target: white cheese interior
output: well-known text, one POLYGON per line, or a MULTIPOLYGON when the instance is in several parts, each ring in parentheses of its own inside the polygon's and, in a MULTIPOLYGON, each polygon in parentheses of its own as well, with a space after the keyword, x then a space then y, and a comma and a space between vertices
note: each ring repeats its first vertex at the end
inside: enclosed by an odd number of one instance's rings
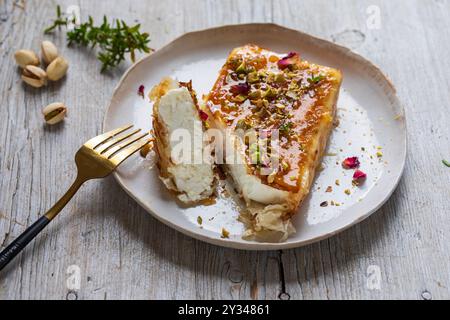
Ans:
POLYGON ((226 139, 228 145, 226 150, 232 150, 236 153, 234 162, 228 162, 227 166, 240 192, 247 203, 251 200, 263 204, 274 204, 285 203, 287 198, 289 197, 289 192, 271 187, 270 185, 263 184, 259 178, 247 172, 247 165, 246 165, 244 149, 242 145, 242 141, 235 136, 230 139, 226 139), (235 146, 235 148, 231 148, 230 144, 235 146))
POLYGON ((241 139, 232 134, 230 139, 226 139, 226 153, 232 150, 233 155, 227 154, 226 157, 227 168, 233 179, 238 190, 246 202, 248 211, 240 213, 240 220, 248 225, 253 225, 252 229, 247 229, 243 236, 244 239, 271 242, 278 242, 286 240, 289 235, 296 231, 290 220, 284 220, 283 215, 287 212, 286 205, 292 195, 287 191, 274 188, 261 182, 260 178, 247 172, 247 165, 245 159, 245 154, 241 139), (248 218, 247 214, 254 217, 254 222, 249 224, 248 218))
POLYGON ((212 195, 213 191, 214 175, 211 163, 204 163, 202 158, 203 156, 203 136, 202 123, 195 105, 189 92, 185 87, 172 89, 160 99, 158 113, 159 120, 163 123, 167 130, 168 136, 170 157, 172 164, 168 165, 168 171, 171 175, 172 181, 180 193, 179 197, 181 201, 189 202, 198 201, 207 198, 212 195))

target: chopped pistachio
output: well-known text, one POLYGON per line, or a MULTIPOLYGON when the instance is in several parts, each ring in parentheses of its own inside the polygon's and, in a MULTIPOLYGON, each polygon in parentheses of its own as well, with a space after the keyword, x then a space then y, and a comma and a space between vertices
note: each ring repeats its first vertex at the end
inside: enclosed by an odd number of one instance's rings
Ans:
POLYGON ((268 90, 264 92, 263 97, 266 98, 270 98, 277 97, 275 96, 279 93, 278 92, 275 88, 270 87, 267 89, 268 90))
POLYGON ((298 95, 293 91, 289 90, 288 92, 287 90, 286 96, 290 98, 295 99, 295 100, 298 99, 298 95))
POLYGON ((286 79, 283 73, 279 72, 281 73, 276 74, 275 77, 275 82, 280 83, 282 83, 286 81, 286 79))
POLYGON ((444 159, 443 158, 442 162, 445 166, 450 167, 450 162, 444 159))
POLYGON ((261 96, 261 90, 256 90, 249 93, 249 98, 252 99, 259 99, 261 96))
POLYGON ((267 77, 267 73, 263 70, 259 70, 258 72, 257 70, 257 75, 261 78, 263 78, 267 77))
POLYGON ((197 219, 197 223, 200 225, 202 225, 202 221, 203 221, 201 216, 198 216, 197 219))
POLYGON ((244 73, 246 72, 246 68, 245 61, 243 61, 237 68, 235 71, 238 73, 244 73))
POLYGON ((254 66, 249 65, 245 67, 247 68, 246 69, 245 72, 248 73, 255 72, 256 70, 254 66))
POLYGON ((244 102, 247 98, 247 96, 241 94, 237 95, 236 97, 234 97, 233 101, 236 102, 244 102))
POLYGON ((346 195, 350 195, 351 193, 350 189, 345 189, 344 192, 346 195))
POLYGON ((254 72, 249 73, 247 76, 247 81, 250 83, 254 83, 259 81, 259 78, 257 72, 254 71, 254 72))
POLYGON ((241 63, 240 59, 238 57, 234 56, 235 57, 230 58, 227 63, 234 68, 241 63))
POLYGON ((383 155, 384 154, 380 151, 379 150, 376 154, 378 158, 381 158, 383 155))
POLYGON ((289 169, 289 166, 287 162, 283 160, 281 163, 283 170, 286 171, 289 169))
POLYGON ((274 82, 275 78, 275 73, 271 72, 267 75, 267 82, 274 82))
POLYGON ((290 181, 295 181, 297 179, 296 176, 290 176, 290 181))
POLYGON ((289 85, 288 90, 294 90, 292 91, 299 89, 299 88, 298 84, 294 81, 291 81, 289 85))

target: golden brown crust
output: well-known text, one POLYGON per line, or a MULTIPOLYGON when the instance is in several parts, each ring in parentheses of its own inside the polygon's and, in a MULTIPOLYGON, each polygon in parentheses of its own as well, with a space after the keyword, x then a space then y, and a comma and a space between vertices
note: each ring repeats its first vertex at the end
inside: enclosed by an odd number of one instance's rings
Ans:
MULTIPOLYGON (((148 97, 154 102, 153 107, 153 119, 152 123, 153 127, 153 135, 155 140, 154 149, 156 154, 158 158, 157 165, 159 169, 161 178, 165 179, 169 178, 169 175, 167 169, 170 163, 171 163, 170 154, 167 153, 169 143, 167 140, 168 133, 164 124, 160 121, 158 116, 159 102, 162 96, 163 96, 171 89, 177 87, 177 83, 172 79, 167 77, 162 79, 160 83, 152 88, 148 97), (167 165, 160 165, 165 164, 167 165)), ((176 188, 172 185, 165 185, 170 189, 176 192, 176 188)))
POLYGON ((205 103, 215 127, 235 130, 243 126, 247 129, 278 129, 281 143, 280 158, 280 165, 272 179, 265 175, 260 174, 261 165, 250 161, 251 146, 245 146, 247 173, 259 178, 263 184, 288 194, 279 202, 262 205, 254 201, 247 201, 248 211, 240 216, 248 228, 245 238, 267 241, 284 241, 293 228, 289 221, 309 192, 332 129, 342 75, 338 70, 314 64, 301 59, 297 53, 282 55, 251 44, 235 49, 231 52, 216 81, 205 103))
MULTIPOLYGON (((291 192, 298 192, 304 183, 302 179, 302 173, 309 164, 310 160, 307 150, 310 149, 317 132, 321 126, 321 122, 332 119, 333 111, 328 105, 335 105, 328 100, 339 88, 341 77, 340 72, 334 69, 313 64, 301 59, 299 55, 294 53, 284 56, 254 45, 247 45, 234 49, 231 53, 206 101, 206 105, 217 123, 233 130, 240 129, 246 130, 253 129, 278 130, 280 137, 280 158, 281 162, 275 176, 269 180, 267 175, 260 174, 260 163, 254 163, 252 155, 252 146, 246 146, 246 161, 251 174, 259 177, 262 183, 270 185, 274 188, 291 192), (289 62, 288 66, 280 67, 285 60, 289 62)), ((261 160, 263 167, 265 158, 261 160)))

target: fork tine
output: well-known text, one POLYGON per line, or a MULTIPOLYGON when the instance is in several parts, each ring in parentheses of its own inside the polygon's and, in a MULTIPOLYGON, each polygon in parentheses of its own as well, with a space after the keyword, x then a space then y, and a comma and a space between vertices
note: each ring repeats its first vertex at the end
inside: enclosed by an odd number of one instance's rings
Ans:
POLYGON ((101 155, 109 159, 121 150, 135 142, 141 139, 149 134, 150 133, 146 132, 131 139, 124 140, 123 142, 116 145, 105 152, 101 155))
POLYGON ((141 131, 141 129, 136 129, 131 132, 121 136, 116 136, 103 143, 94 149, 99 153, 101 154, 103 153, 120 142, 121 142, 130 137, 141 131))
POLYGON ((120 165, 121 163, 133 154, 138 151, 151 142, 151 140, 147 139, 147 140, 137 143, 135 143, 130 146, 126 148, 121 150, 114 155, 113 156, 110 160, 113 161, 116 166, 120 165))
POLYGON ((133 127, 133 125, 128 125, 121 127, 102 134, 95 137, 87 141, 84 145, 89 148, 93 149, 97 147, 101 144, 107 141, 111 138, 133 127))

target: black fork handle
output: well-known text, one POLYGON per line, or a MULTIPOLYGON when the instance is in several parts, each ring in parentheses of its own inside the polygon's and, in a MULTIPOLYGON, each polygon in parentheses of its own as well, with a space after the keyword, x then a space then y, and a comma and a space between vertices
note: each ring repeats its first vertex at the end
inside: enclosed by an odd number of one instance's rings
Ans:
POLYGON ((26 247, 28 243, 32 240, 48 225, 50 221, 54 219, 57 215, 64 207, 70 200, 84 182, 88 180, 87 178, 78 175, 74 182, 69 189, 56 203, 46 214, 42 216, 33 224, 29 227, 16 239, 3 250, 0 254, 0 271, 20 252, 26 247))
POLYGON ((27 246, 29 242, 35 238, 37 234, 45 228, 51 220, 49 220, 45 215, 42 216, 34 223, 29 227, 16 239, 3 250, 0 254, 0 271, 20 252, 27 246))

